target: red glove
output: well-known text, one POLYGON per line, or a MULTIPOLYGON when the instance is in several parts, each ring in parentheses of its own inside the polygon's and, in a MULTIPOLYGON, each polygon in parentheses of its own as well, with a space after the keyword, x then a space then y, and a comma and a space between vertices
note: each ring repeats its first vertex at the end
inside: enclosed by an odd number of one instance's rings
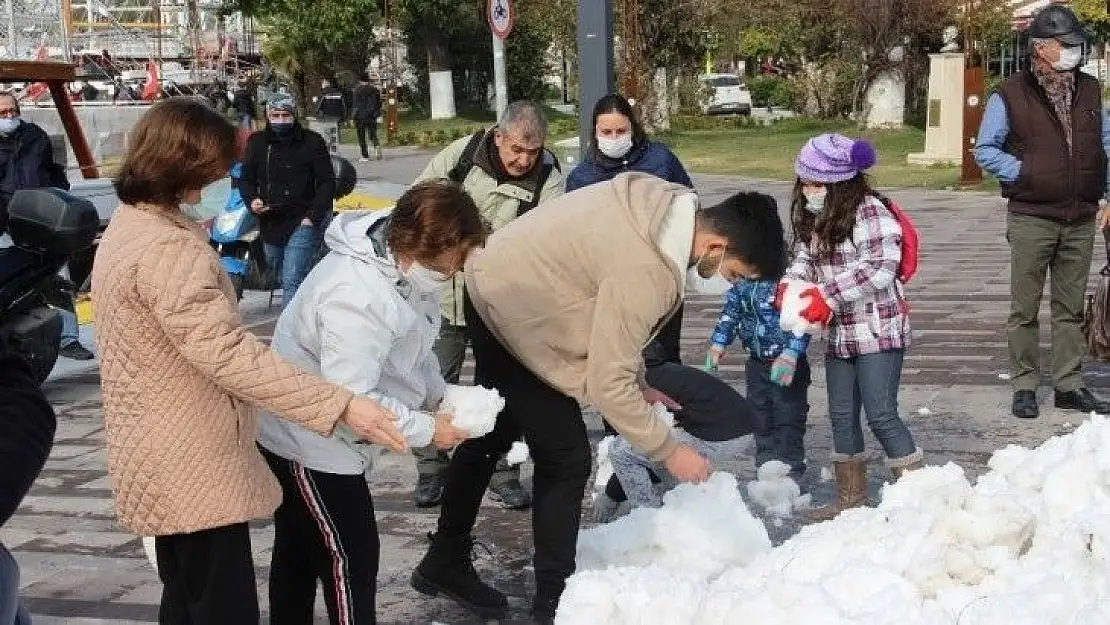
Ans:
POLYGON ((823 325, 827 326, 832 317, 832 311, 825 300, 823 296, 816 287, 809 287, 800 294, 801 298, 809 297, 809 303, 805 309, 801 311, 801 316, 810 323, 823 325))
POLYGON ((772 304, 772 305, 775 310, 781 312, 784 297, 787 286, 786 280, 778 282, 772 304))

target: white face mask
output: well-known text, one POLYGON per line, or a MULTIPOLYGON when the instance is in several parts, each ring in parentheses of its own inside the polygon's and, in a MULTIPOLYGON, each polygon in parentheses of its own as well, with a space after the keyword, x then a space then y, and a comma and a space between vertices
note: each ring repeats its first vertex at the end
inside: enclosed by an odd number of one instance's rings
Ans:
POLYGON ((6 135, 10 135, 18 129, 21 123, 20 117, 15 117, 11 118, 0 118, 0 134, 6 135))
POLYGON ((718 263, 717 267, 709 277, 702 276, 703 270, 701 266, 705 259, 704 256, 687 269, 687 286, 700 294, 717 295, 727 292, 731 288, 732 283, 722 276, 720 272, 721 265, 723 265, 724 256, 722 255, 718 263))
POLYGON ((1082 46, 1061 47, 1059 59, 1052 65, 1055 70, 1063 72, 1075 69, 1079 64, 1082 58, 1082 46))
POLYGON ((444 282, 445 282, 451 277, 443 273, 427 268, 415 260, 406 272, 404 272, 405 277, 415 289, 425 293, 432 293, 438 291, 444 282))
POLYGON ((809 193, 803 193, 806 201, 805 208, 810 214, 817 215, 822 213, 824 208, 827 191, 824 189, 809 193))
POLYGON ((614 138, 596 137, 598 149, 605 156, 612 159, 619 159, 627 155, 631 150, 633 146, 633 140, 631 134, 627 133, 614 138))

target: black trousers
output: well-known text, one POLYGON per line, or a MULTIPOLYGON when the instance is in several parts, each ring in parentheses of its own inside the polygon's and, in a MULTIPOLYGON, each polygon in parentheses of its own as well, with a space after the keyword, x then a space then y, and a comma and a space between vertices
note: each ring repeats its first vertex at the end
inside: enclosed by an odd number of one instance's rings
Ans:
POLYGON ((467 297, 464 301, 465 319, 470 332, 475 363, 475 384, 497 388, 507 403, 493 431, 486 436, 464 442, 456 450, 444 475, 445 485, 438 531, 449 537, 464 537, 472 532, 482 498, 498 460, 522 434, 534 461, 534 480, 532 513, 537 591, 533 607, 538 613, 553 616, 567 579, 575 571, 575 559, 582 500, 591 466, 590 446, 578 402, 548 385, 516 359, 492 334, 467 297))
POLYGON ((376 147, 380 144, 377 133, 377 118, 372 118, 365 120, 355 120, 355 128, 360 147, 362 158, 369 158, 369 154, 367 140, 367 135, 369 133, 370 143, 376 147))
POLYGON ((298 463, 262 450, 263 455, 283 488, 283 501, 275 513, 275 537, 271 565, 269 590, 271 625, 312 625, 317 583, 321 581, 330 625, 372 625, 376 623, 376 578, 379 565, 380 545, 371 495, 364 475, 341 475, 311 470, 298 463))
POLYGON ((660 345, 662 349, 658 354, 664 361, 681 364, 681 334, 684 311, 684 304, 682 304, 674 315, 659 331, 655 339, 660 345))
POLYGON ((238 625, 259 623, 260 615, 249 532, 246 522, 185 534, 179 534, 155 537, 155 546, 159 576, 163 584, 163 589, 158 622, 163 625, 238 625))

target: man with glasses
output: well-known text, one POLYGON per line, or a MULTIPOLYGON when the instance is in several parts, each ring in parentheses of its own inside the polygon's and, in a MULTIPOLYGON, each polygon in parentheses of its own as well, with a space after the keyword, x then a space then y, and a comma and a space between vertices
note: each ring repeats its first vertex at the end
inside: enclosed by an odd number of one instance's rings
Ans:
POLYGON ((239 186, 241 194, 251 211, 258 215, 267 263, 278 278, 282 291, 282 307, 287 306, 310 269, 325 225, 332 212, 335 177, 326 143, 319 134, 302 126, 297 119, 295 104, 290 96, 275 93, 268 102, 266 111, 267 127, 251 135, 248 141, 239 186))
MULTIPOLYGON (((544 148, 547 132, 547 120, 541 108, 528 100, 510 103, 496 127, 458 140, 436 156, 416 181, 447 178, 461 184, 474 200, 491 228, 496 230, 537 205, 563 194, 564 182, 556 157, 544 148)), ((445 285, 442 304, 443 320, 435 349, 445 379, 450 383, 458 383, 469 339, 463 316, 464 281, 461 272, 445 285)), ((439 504, 443 488, 441 475, 449 463, 446 453, 431 447, 416 450, 419 478, 414 497, 417 507, 432 507, 439 504)), ((502 456, 489 488, 491 497, 509 509, 527 509, 532 499, 519 480, 519 466, 509 466, 502 456)))
MULTIPOLYGON (((18 102, 11 93, 0 93, 0 233, 6 229, 7 219, 7 206, 13 195, 18 190, 50 187, 68 190, 70 186, 63 166, 55 162, 52 143, 47 133, 37 125, 23 120, 18 102)), ((71 292, 62 302, 54 302, 62 317, 63 327, 58 355, 75 360, 91 360, 95 355, 79 342, 79 328, 71 292)), ((85 276, 72 276, 72 282, 80 284, 85 276)))

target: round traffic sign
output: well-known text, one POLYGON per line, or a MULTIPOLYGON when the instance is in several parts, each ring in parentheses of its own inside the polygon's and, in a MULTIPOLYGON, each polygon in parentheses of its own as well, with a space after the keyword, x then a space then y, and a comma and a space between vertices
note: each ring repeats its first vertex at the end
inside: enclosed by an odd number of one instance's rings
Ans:
POLYGON ((508 37, 513 28, 515 20, 515 11, 511 0, 489 0, 487 13, 490 26, 493 34, 499 38, 504 39, 508 37))

